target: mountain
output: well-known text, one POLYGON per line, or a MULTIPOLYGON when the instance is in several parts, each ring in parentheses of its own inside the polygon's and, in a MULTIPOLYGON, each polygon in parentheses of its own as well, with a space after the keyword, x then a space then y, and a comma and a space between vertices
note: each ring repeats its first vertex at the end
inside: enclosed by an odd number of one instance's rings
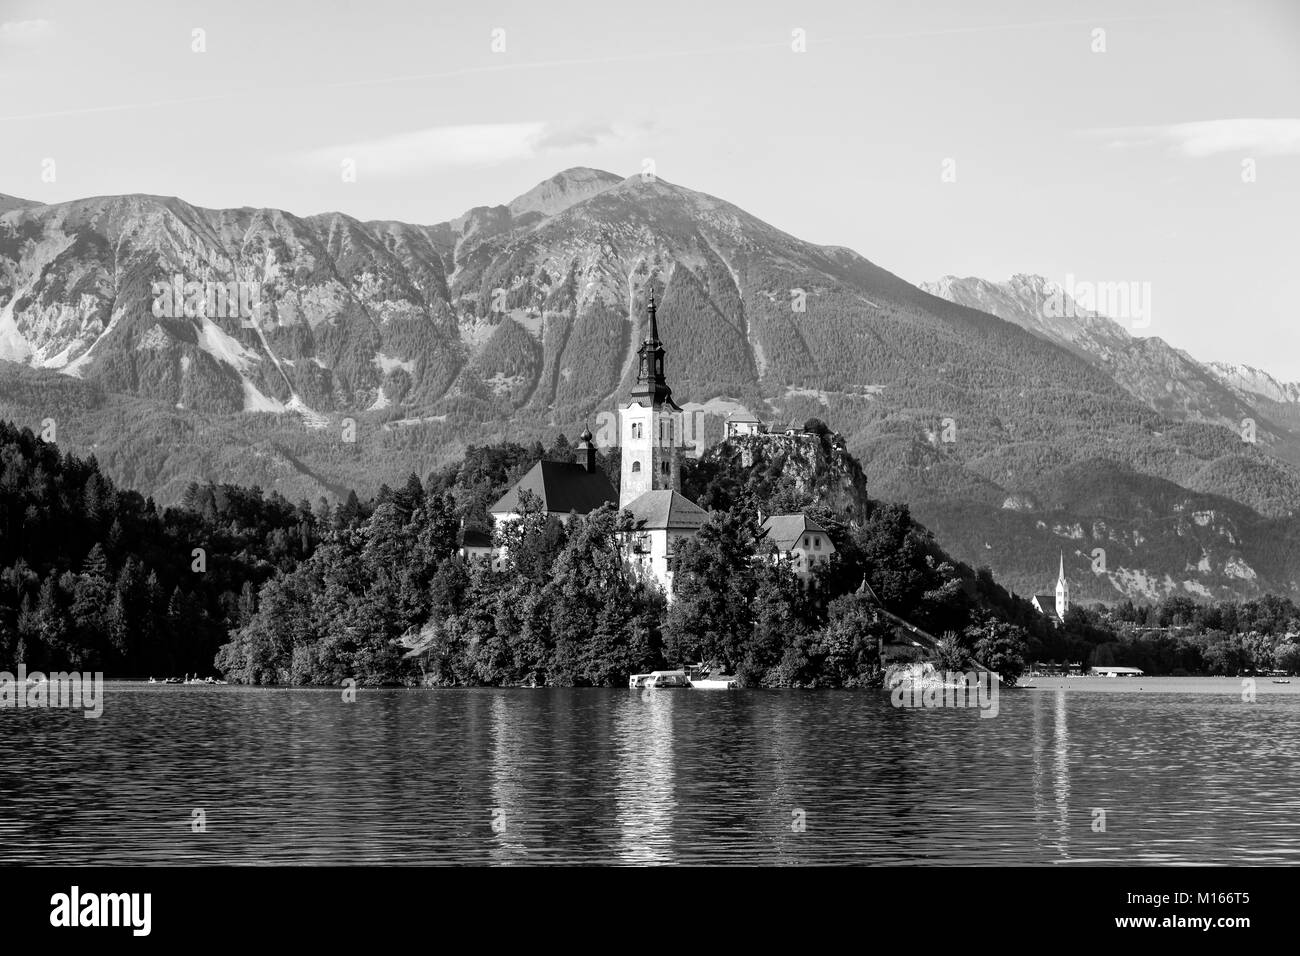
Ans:
POLYGON ((1297 464, 1300 458, 1300 384, 1288 386, 1249 366, 1232 366, 1225 363, 1202 363, 1158 337, 1134 337, 1120 322, 1080 306, 1065 290, 1041 276, 1018 274, 1002 284, 979 278, 946 276, 933 283, 921 283, 921 288, 945 299, 994 314, 1070 350, 1101 368, 1110 378, 1143 403, 1173 420, 1212 422, 1237 430, 1245 417, 1259 418, 1257 434, 1274 452, 1297 464), (1283 405, 1296 409, 1288 414, 1283 405))
POLYGON ((1224 384, 1240 393, 1244 393, 1278 403, 1293 405, 1300 405, 1300 382, 1283 383, 1266 372, 1248 365, 1219 362, 1209 362, 1208 366, 1224 384))
POLYGON ((1290 429, 1261 415, 1256 443, 1243 442, 1235 424, 1251 407, 1241 392, 1170 347, 1117 334, 1098 319, 1077 332, 1039 328, 988 289, 967 304, 914 287, 852 251, 799 240, 720 199, 657 179, 568 169, 504 205, 474 208, 452 221, 431 225, 360 221, 338 213, 304 217, 273 209, 204 210, 174 198, 132 195, 12 209, 0 214, 0 358, 0 415, 34 426, 53 420, 61 446, 95 454, 107 475, 171 503, 191 480, 233 481, 300 498, 364 492, 455 460, 471 444, 571 435, 611 414, 633 382, 648 290, 655 289, 673 395, 718 435, 718 417, 743 404, 766 420, 821 418, 848 439, 873 497, 906 501, 954 555, 1030 595, 1055 578, 1057 551, 1065 550, 1077 595, 1106 600, 1170 591, 1220 596, 1300 591, 1300 472, 1288 462, 1290 429), (189 292, 232 282, 247 296, 245 316, 218 313, 189 292), (1160 393, 1137 369, 1158 360, 1175 386, 1160 393), (1099 546, 1111 558, 1104 573, 1093 571, 1099 546))
POLYGON ((530 212, 536 214, 539 219, 561 212, 573 205, 619 184, 623 180, 614 174, 583 167, 564 171, 536 186, 510 202, 506 207, 515 221, 524 221, 530 212))

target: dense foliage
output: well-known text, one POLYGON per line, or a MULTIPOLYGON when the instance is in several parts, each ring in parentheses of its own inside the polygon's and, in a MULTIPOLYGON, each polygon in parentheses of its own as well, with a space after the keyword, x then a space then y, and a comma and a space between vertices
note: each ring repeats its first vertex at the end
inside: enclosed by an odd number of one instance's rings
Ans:
POLYGON ((621 685, 630 673, 703 661, 735 673, 750 687, 858 687, 879 684, 883 663, 919 653, 906 623, 943 639, 936 659, 963 668, 976 660, 1013 680, 1031 660, 1130 664, 1151 672, 1239 673, 1300 665, 1300 611, 1286 599, 1207 605, 1176 597, 1148 607, 1072 608, 1063 627, 1054 627, 991 577, 950 558, 905 506, 865 499, 847 510, 768 470, 742 467, 734 456, 716 456, 687 475, 710 495, 714 510, 698 537, 676 549, 676 600, 627 572, 618 545, 626 517, 609 506, 562 523, 527 502, 522 520, 498 532, 507 557, 498 565, 462 559, 457 547, 461 528, 487 528, 487 506, 539 458, 572 459, 574 449, 562 435, 551 446, 507 444, 468 448, 461 462, 362 501, 350 493, 342 505, 290 503, 278 494, 226 485, 189 485, 180 507, 164 509, 103 477, 94 458, 78 459, 14 426, 0 424, 0 667, 104 669, 115 677, 214 672, 248 683, 337 684, 350 678, 365 683, 621 685), (827 530, 838 550, 805 587, 762 539, 760 516, 774 510, 804 509, 827 530))
POLYGON ((100 471, 95 458, 80 459, 0 421, 0 665, 11 666, 22 660, 32 669, 59 667, 104 669, 122 677, 212 672, 213 653, 227 638, 227 631, 252 618, 258 588, 277 573, 292 570, 314 551, 323 526, 331 525, 328 507, 314 512, 305 502, 295 506, 278 495, 226 485, 190 486, 184 507, 163 510, 134 491, 119 490, 100 471))

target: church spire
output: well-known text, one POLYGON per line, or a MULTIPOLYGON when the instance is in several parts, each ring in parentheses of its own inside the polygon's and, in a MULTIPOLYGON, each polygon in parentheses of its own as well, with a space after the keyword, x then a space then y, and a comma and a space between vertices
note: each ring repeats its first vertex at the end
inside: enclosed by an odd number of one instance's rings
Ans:
POLYGON ((657 310, 652 287, 648 291, 647 313, 649 317, 648 334, 639 351, 639 366, 637 380, 631 394, 632 401, 644 400, 654 407, 665 405, 674 410, 681 411, 672 398, 671 388, 667 385, 664 369, 664 348, 659 336, 657 321, 657 310))
POLYGON ((658 346, 661 345, 658 332, 657 323, 657 312, 653 289, 650 289, 648 299, 649 329, 649 337, 647 341, 651 344, 658 346))
POLYGON ((1056 610, 1058 618, 1063 621, 1070 606, 1069 597, 1069 587, 1064 573, 1063 550, 1060 555, 1058 578, 1056 585, 1056 610))

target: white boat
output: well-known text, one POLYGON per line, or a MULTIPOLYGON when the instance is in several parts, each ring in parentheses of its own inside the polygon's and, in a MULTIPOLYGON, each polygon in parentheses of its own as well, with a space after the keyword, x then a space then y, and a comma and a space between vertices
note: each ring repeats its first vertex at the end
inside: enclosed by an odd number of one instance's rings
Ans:
POLYGON ((739 681, 733 678, 721 678, 715 679, 707 678, 691 679, 690 686, 694 689, 719 690, 731 690, 739 688, 739 681))
POLYGON ((712 667, 703 664, 693 665, 686 670, 690 686, 694 689, 715 690, 730 690, 739 688, 739 681, 735 678, 724 674, 712 675, 712 667))
POLYGON ((684 670, 666 670, 664 671, 655 671, 648 674, 632 675, 629 680, 629 687, 639 689, 655 689, 690 688, 691 684, 684 670))

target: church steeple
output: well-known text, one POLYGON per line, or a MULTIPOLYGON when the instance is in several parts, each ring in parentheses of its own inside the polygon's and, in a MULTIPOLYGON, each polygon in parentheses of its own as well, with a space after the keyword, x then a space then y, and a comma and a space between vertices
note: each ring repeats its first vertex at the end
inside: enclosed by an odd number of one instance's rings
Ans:
POLYGON ((1061 552, 1057 583, 1056 584, 1056 608, 1057 616, 1063 621, 1066 613, 1069 609, 1069 589, 1064 572, 1063 557, 1063 552, 1061 552))
POLYGON ((647 288, 647 335, 639 350, 639 367, 637 379, 627 402, 619 410, 621 452, 620 507, 625 507, 641 495, 649 491, 668 490, 681 492, 680 454, 684 438, 683 411, 674 401, 664 373, 664 347, 660 340, 653 289, 647 288))
POLYGON ((652 288, 648 295, 648 334, 639 351, 639 366, 637 380, 631 394, 632 400, 647 400, 652 407, 665 405, 675 410, 681 411, 672 398, 671 388, 667 385, 664 369, 664 348, 659 336, 656 305, 652 288))

